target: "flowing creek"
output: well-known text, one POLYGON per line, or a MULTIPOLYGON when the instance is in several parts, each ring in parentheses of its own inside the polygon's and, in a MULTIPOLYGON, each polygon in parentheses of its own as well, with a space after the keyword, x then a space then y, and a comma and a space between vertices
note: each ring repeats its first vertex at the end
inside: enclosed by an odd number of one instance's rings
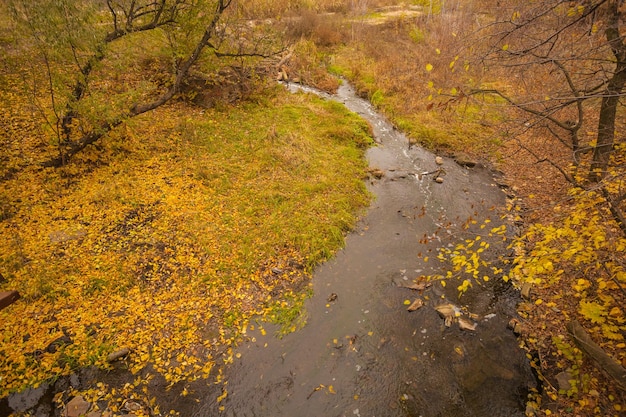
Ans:
MULTIPOLYGON (((258 332, 248 332, 248 340, 239 350, 241 357, 227 373, 228 396, 220 405, 228 417, 267 416, 348 416, 352 417, 393 416, 523 416, 528 389, 536 385, 525 355, 506 323, 515 315, 516 291, 503 285, 484 286, 459 298, 454 281, 445 288, 438 284, 424 291, 425 306, 409 313, 404 300, 414 300, 417 292, 403 287, 416 277, 440 270, 444 266, 436 258, 436 247, 458 243, 462 224, 472 217, 480 222, 491 217, 496 225, 506 197, 485 168, 463 168, 450 159, 443 159, 443 183, 434 182, 434 175, 418 175, 438 169, 434 155, 418 147, 409 148, 407 138, 396 130, 345 82, 334 97, 295 85, 290 85, 291 91, 304 90, 338 101, 367 120, 372 125, 377 145, 366 153, 370 166, 384 172, 384 176, 367 184, 375 199, 355 231, 347 236, 346 245, 335 258, 316 269, 313 279, 314 296, 305 304, 308 317, 306 327, 280 339, 273 336, 271 329, 265 337, 258 332), (443 303, 467 306, 477 323, 475 331, 462 330, 455 324, 448 327, 433 307, 443 303), (431 260, 427 262, 417 254, 429 254, 431 260)), ((218 405, 210 400, 195 411, 198 416, 217 415, 218 405)))
MULTIPOLYGON (((191 388, 199 402, 177 395, 162 378, 155 378, 150 387, 152 392, 158 392, 162 408, 179 410, 182 416, 273 417, 382 417, 523 416, 528 390, 537 385, 524 352, 507 326, 509 319, 515 315, 516 291, 505 285, 484 285, 459 299, 454 281, 445 287, 435 284, 420 293, 406 287, 417 277, 441 271, 446 266, 437 260, 436 248, 453 245, 469 235, 461 227, 469 218, 481 222, 489 217, 497 225, 506 198, 488 170, 480 167, 467 169, 444 157, 442 166, 437 164, 434 155, 418 147, 409 148, 407 138, 396 130, 346 83, 332 96, 291 84, 292 91, 303 89, 342 103, 371 123, 377 145, 366 152, 369 165, 385 175, 368 181, 368 187, 375 199, 355 230, 346 237, 346 246, 332 260, 318 267, 313 276, 313 296, 306 302, 307 322, 303 328, 282 338, 275 337, 276 328, 263 322, 264 336, 255 325, 238 348, 235 362, 225 373, 228 396, 217 404, 222 386, 197 380, 191 388), (456 322, 447 327, 434 306, 452 304, 474 314, 475 331, 461 330, 456 322), (415 299, 419 294, 426 305, 409 313, 406 303, 415 299), (434 172, 441 168, 442 183, 434 182, 434 172)), ((52 400, 55 392, 89 386, 94 380, 122 384, 135 377, 122 368, 111 373, 89 369, 0 400, 0 416, 13 410, 27 411, 36 416, 61 415, 52 400)))

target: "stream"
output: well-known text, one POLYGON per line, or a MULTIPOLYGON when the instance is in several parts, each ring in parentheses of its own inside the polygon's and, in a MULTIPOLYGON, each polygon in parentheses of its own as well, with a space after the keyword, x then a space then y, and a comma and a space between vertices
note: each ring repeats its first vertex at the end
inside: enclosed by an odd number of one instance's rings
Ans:
MULTIPOLYGON (((435 182, 433 174, 419 175, 439 169, 434 155, 418 147, 409 148, 407 138, 395 129, 345 82, 334 96, 291 84, 291 91, 304 90, 341 102, 372 124, 376 145, 366 153, 370 166, 383 172, 383 177, 368 182, 368 188, 376 198, 355 231, 347 236, 345 249, 315 271, 313 279, 314 296, 306 302, 307 323, 303 328, 280 339, 274 336, 271 327, 265 336, 257 332, 248 332, 248 340, 239 350, 241 357, 227 373, 228 397, 219 404, 227 417, 268 416, 348 416, 352 417, 393 416, 523 416, 528 389, 535 387, 535 379, 513 333, 507 329, 507 322, 514 316, 517 293, 507 285, 485 285, 459 299, 454 281, 445 288, 437 283, 423 292, 424 307, 412 312, 407 311, 406 300, 412 301, 418 292, 402 287, 417 277, 440 271, 443 266, 436 258, 436 247, 455 244, 462 236, 462 224, 469 219, 499 221, 498 209, 504 206, 505 196, 486 169, 479 167, 467 169, 444 157, 441 183, 435 182), (475 331, 462 330, 455 324, 448 326, 433 307, 443 303, 466 306, 477 325, 475 331)), ((211 400, 195 409, 196 416, 217 416, 218 404, 211 400)))
MULTIPOLYGON (((313 272, 313 295, 306 303, 307 322, 303 328, 279 339, 276 327, 266 323, 252 325, 235 353, 238 358, 225 373, 227 396, 218 404, 222 386, 197 380, 192 388, 198 401, 180 396, 175 388, 170 391, 164 378, 156 377, 150 384, 151 391, 159 393, 159 404, 179 411, 182 417, 382 417, 523 416, 528 392, 536 386, 536 380, 514 334, 506 326, 514 315, 518 294, 510 285, 491 283, 477 286, 459 298, 454 281, 444 287, 439 282, 420 290, 406 288, 421 276, 445 272, 445 265, 436 259, 438 247, 450 247, 478 232, 485 218, 493 221, 486 230, 499 223, 506 197, 488 170, 479 166, 468 169, 447 158, 436 160, 436 156, 418 147, 409 147, 407 138, 386 121, 366 100, 360 99, 346 82, 334 96, 291 84, 292 91, 304 90, 344 104, 371 124, 377 145, 366 152, 370 167, 378 172, 366 184, 375 198, 354 231, 347 236, 345 248, 313 272), (460 329, 458 317, 447 324, 434 307, 449 306, 476 329, 460 329), (418 297, 424 301, 424 306, 409 313, 406 306, 418 297), (468 230, 462 227, 470 219, 478 223, 468 230)), ((72 386, 80 388, 102 380, 120 385, 135 377, 121 368, 112 372, 87 369, 0 400, 0 415, 8 415, 13 410, 40 416, 60 415, 53 402, 54 395, 72 386)))

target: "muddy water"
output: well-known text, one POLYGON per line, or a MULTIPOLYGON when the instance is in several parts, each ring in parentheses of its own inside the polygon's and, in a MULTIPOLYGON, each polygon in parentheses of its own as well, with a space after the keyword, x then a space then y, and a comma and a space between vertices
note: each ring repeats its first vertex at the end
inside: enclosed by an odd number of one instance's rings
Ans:
MULTIPOLYGON (((367 152, 370 165, 385 172, 383 177, 367 184, 376 199, 356 231, 347 237, 346 246, 334 259, 318 268, 313 277, 314 295, 306 305, 308 320, 304 328, 281 339, 274 337, 270 327, 266 336, 249 331, 249 341, 240 348, 241 358, 228 373, 228 397, 220 404, 226 416, 494 416, 523 416, 527 391, 534 381, 524 355, 512 333, 506 329, 509 318, 514 315, 515 293, 503 286, 483 288, 459 300, 455 291, 434 285, 422 294, 427 304, 415 312, 408 312, 404 302, 415 298, 417 293, 401 286, 421 275, 435 272, 444 266, 435 259, 434 249, 440 245, 449 245, 461 238, 461 226, 468 218, 483 219, 491 217, 496 221, 505 197, 486 170, 462 168, 450 160, 444 159, 443 183, 434 182, 434 174, 420 175, 437 169, 434 155, 419 148, 409 148, 407 140, 347 85, 343 85, 335 96, 326 98, 340 101, 370 122, 379 145, 367 152), (475 313, 476 331, 461 330, 455 323, 448 328, 433 307, 442 303, 451 303, 475 313)), ((217 415, 217 405, 209 399, 195 410, 198 416, 217 415)))

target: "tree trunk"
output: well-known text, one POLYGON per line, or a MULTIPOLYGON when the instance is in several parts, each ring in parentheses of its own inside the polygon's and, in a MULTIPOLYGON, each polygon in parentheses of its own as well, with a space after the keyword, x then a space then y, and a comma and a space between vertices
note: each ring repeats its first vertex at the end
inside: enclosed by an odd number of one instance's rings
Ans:
POLYGON ((622 0, 609 0, 607 5, 608 9, 608 17, 605 35, 616 61, 616 66, 612 76, 606 84, 600 109, 597 139, 589 174, 589 181, 599 182, 606 174, 608 168, 610 156, 613 150, 615 135, 615 119, 620 96, 626 83, 626 46, 620 33, 620 26, 621 14, 620 7, 622 0))
POLYGON ((600 109, 596 147, 594 147, 593 158, 590 169, 590 180, 596 182, 601 180, 605 175, 608 168, 609 160, 611 154, 613 150, 615 135, 615 124, 617 108, 619 103, 620 95, 623 91, 626 84, 626 63, 618 62, 616 70, 608 84, 603 96, 600 109))

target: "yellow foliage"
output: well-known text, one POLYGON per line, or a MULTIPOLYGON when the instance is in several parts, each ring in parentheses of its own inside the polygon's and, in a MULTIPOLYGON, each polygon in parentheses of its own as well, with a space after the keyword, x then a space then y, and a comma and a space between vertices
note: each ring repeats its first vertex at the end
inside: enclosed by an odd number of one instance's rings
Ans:
POLYGON ((358 209, 369 201, 361 179, 364 171, 363 146, 369 130, 364 123, 338 106, 278 91, 266 106, 243 106, 225 111, 195 109, 179 103, 164 107, 117 130, 103 141, 100 150, 92 148, 61 169, 42 169, 21 163, 18 146, 32 158, 39 146, 36 128, 25 129, 21 134, 12 123, 16 143, 9 143, 13 162, 20 169, 2 180, 0 228, 0 270, 7 281, 0 289, 17 289, 24 298, 0 313, 0 396, 91 364, 107 368, 106 355, 121 348, 130 348, 129 367, 136 374, 149 363, 171 383, 208 377, 216 363, 233 361, 232 349, 222 357, 213 357, 219 346, 233 346, 253 316, 274 314, 272 293, 281 294, 309 279, 310 268, 338 248, 358 209))

